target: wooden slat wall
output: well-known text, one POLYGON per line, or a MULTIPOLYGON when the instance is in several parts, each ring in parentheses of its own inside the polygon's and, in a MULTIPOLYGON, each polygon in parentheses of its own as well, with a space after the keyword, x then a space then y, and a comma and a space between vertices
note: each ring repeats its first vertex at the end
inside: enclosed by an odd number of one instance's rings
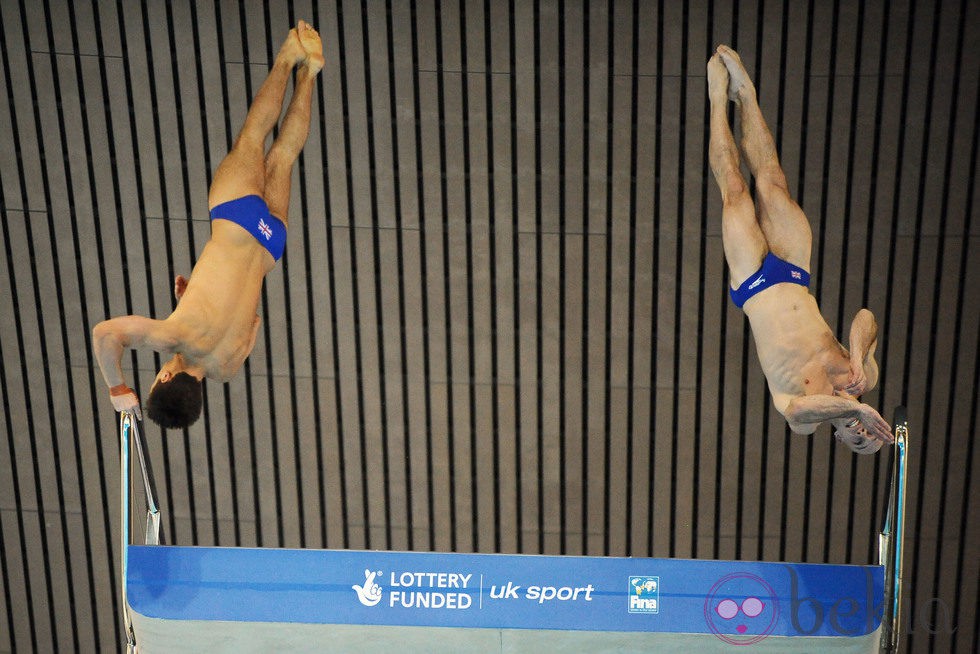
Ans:
MULTIPOLYGON (((0 251, 0 568, 0 651, 101 651, 120 648, 116 424, 90 349, 90 327, 108 315, 169 313, 174 274, 187 274, 208 235, 207 189, 287 28, 301 16, 319 26, 328 60, 319 83, 309 141, 294 174, 289 247, 261 297, 262 334, 243 372, 229 384, 208 383, 204 418, 185 433, 146 428, 169 540, 180 544, 352 548, 752 559, 869 563, 875 560, 890 454, 859 458, 836 445, 827 428, 808 438, 790 435, 769 400, 745 319, 727 300, 718 196, 708 170, 704 63, 719 41, 738 48, 755 79, 790 185, 814 226, 813 291, 838 334, 862 305, 879 316, 882 386, 868 397, 888 415, 899 402, 908 405, 912 435, 907 571, 910 652, 976 651, 980 626, 980 477, 974 440, 980 377, 980 204, 977 183, 980 3, 970 0, 824 1, 345 0, 262 2, 0 0, 0 202, 3 247, 0 251)), ((160 358, 144 351, 125 360, 137 389, 145 392, 160 358)))

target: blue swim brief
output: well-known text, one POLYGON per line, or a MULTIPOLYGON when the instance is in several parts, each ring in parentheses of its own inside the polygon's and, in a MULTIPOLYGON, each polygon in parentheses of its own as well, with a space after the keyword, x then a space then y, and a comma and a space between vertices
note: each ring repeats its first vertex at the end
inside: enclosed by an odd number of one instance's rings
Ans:
POLYGON ((755 295, 772 286, 779 283, 794 283, 805 287, 809 287, 810 274, 804 270, 783 260, 769 252, 766 256, 759 271, 748 278, 736 289, 729 289, 731 298, 737 307, 742 308, 746 301, 755 295))
POLYGON ((286 235, 286 226, 281 220, 270 213, 267 205, 263 198, 257 195, 249 195, 217 205, 210 212, 211 221, 219 219, 231 221, 239 225, 255 237, 258 242, 270 252, 276 261, 280 259, 285 249, 286 235))

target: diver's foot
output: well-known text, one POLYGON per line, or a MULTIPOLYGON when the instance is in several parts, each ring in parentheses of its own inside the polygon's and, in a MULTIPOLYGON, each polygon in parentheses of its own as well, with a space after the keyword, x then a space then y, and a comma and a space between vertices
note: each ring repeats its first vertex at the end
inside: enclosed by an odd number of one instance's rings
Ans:
POLYGON ((315 74, 321 70, 325 61, 322 52, 322 43, 318 32, 308 23, 300 19, 295 30, 304 52, 304 56, 303 65, 307 68, 310 73, 315 74))
POLYGON ((277 58, 287 62, 291 67, 300 64, 306 59, 307 55, 299 36, 296 28, 292 28, 289 32, 285 40, 278 53, 277 58))
POLYGON ((744 98, 755 97, 755 88, 737 52, 725 45, 718 45, 717 54, 720 55, 729 75, 728 90, 729 99, 739 104, 744 98))
POLYGON ((726 103, 729 90, 729 73, 720 55, 716 53, 709 60, 706 67, 707 71, 708 95, 712 104, 722 103, 726 103))

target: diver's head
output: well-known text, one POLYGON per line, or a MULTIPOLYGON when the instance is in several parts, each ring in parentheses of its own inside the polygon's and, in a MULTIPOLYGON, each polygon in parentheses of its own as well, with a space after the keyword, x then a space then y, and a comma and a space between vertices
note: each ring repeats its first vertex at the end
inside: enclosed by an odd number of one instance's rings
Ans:
POLYGON ((145 406, 148 418, 165 428, 185 428, 194 423, 200 416, 203 403, 202 381, 185 371, 181 355, 176 355, 165 364, 158 373, 148 396, 145 406))

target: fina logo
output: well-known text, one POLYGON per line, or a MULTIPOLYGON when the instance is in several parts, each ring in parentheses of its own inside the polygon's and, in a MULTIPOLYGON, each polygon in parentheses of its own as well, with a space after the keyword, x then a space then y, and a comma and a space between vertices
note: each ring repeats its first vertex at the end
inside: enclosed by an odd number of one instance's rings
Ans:
POLYGON ((659 576, 630 576, 629 581, 629 613, 659 613, 659 576))
POLYGON ((352 585, 352 589, 356 592, 359 600, 363 605, 371 607, 377 605, 382 598, 382 588, 375 581, 376 576, 381 575, 380 571, 373 571, 365 569, 365 580, 363 586, 359 585, 352 585))

